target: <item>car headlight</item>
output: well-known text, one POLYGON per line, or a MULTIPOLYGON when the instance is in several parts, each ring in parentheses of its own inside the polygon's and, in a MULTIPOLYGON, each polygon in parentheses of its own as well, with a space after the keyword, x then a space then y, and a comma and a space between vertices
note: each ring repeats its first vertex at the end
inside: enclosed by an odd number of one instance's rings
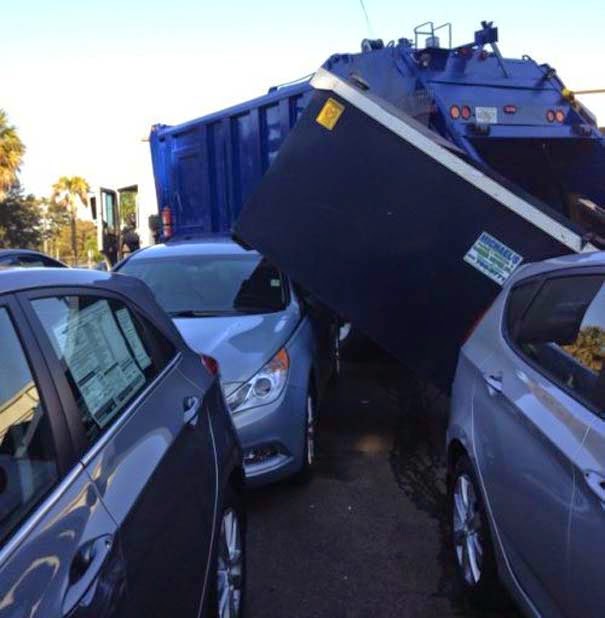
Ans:
POLYGON ((290 360, 286 350, 282 348, 276 355, 255 374, 252 378, 232 392, 228 394, 228 384, 224 385, 227 404, 231 412, 239 412, 243 410, 273 402, 279 397, 286 383, 290 360))

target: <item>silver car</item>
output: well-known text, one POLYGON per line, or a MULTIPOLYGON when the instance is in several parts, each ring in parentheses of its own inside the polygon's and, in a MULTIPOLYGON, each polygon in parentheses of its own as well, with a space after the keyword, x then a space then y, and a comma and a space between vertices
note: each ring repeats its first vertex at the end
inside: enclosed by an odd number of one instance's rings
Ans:
POLYGON ((460 579, 470 595, 480 602, 492 597, 498 575, 527 615, 555 617, 602 616, 605 606, 605 588, 601 571, 605 549, 605 258, 604 252, 555 259, 523 267, 512 277, 461 350, 454 386, 448 436, 448 463, 453 544, 460 579))
POLYGON ((315 437, 317 401, 334 365, 338 340, 336 324, 329 313, 308 299, 281 273, 255 251, 247 251, 228 238, 209 236, 161 244, 139 251, 120 264, 115 270, 142 279, 150 287, 159 303, 173 319, 185 341, 219 371, 226 400, 244 450, 245 472, 248 486, 260 485, 291 476, 304 480, 309 479, 315 460, 315 437))

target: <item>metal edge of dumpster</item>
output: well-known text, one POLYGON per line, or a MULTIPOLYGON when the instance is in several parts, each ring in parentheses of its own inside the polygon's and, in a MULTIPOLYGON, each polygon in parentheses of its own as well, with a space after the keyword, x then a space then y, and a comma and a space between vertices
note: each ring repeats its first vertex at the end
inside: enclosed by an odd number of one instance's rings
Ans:
POLYGON ((258 250, 291 277, 352 323, 413 371, 447 389, 451 383, 461 342, 476 319, 495 297, 512 266, 587 249, 580 232, 543 204, 529 201, 469 163, 406 115, 321 68, 311 82, 316 92, 257 189, 244 208, 234 229, 235 237, 258 250), (509 251, 513 261, 501 272, 492 272, 481 261, 482 239, 494 242, 504 260, 509 251))

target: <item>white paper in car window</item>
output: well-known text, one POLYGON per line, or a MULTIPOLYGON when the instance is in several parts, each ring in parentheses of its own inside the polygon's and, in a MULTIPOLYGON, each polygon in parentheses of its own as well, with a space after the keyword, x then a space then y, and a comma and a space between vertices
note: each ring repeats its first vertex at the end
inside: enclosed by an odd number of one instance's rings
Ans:
POLYGON ((107 301, 98 301, 92 305, 76 312, 71 312, 67 320, 54 328, 54 332, 57 342, 63 349, 63 355, 92 418, 101 427, 105 426, 121 408, 123 403, 145 382, 145 378, 127 346, 107 301))
POLYGON ((143 369, 145 369, 151 365, 151 359, 144 348, 128 309, 124 308, 116 311, 116 316, 124 334, 125 335, 139 365, 143 369))

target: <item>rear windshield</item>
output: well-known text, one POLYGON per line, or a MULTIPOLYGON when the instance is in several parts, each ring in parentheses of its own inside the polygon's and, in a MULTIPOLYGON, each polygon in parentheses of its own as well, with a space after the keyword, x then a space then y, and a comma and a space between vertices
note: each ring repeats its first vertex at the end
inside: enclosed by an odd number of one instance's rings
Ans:
POLYGON ((285 281, 279 271, 258 255, 235 256, 231 255, 203 255, 148 259, 128 260, 118 272, 140 278, 150 287, 161 306, 173 317, 199 317, 217 315, 229 315, 245 313, 264 313, 280 311, 285 308, 287 300, 285 281))

